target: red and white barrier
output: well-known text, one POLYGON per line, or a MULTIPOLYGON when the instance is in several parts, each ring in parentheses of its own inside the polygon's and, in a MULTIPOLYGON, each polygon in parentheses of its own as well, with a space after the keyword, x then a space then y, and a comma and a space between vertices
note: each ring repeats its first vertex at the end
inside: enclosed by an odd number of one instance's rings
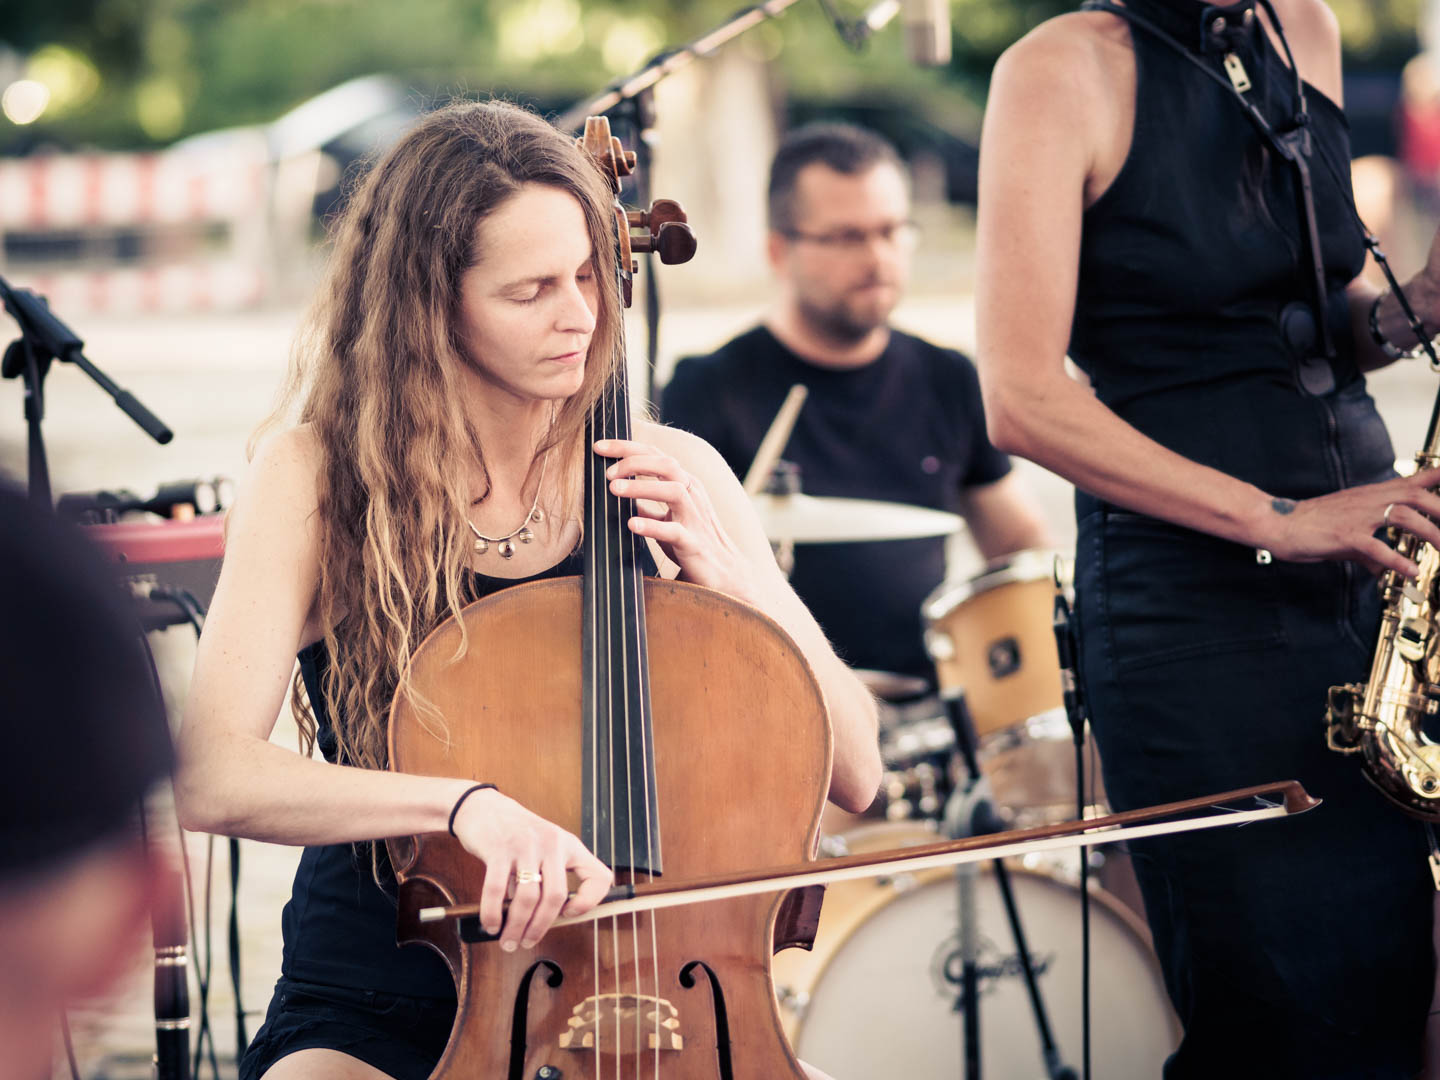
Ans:
POLYGON ((264 209, 266 160, 246 156, 217 158, 193 152, 134 154, 44 155, 21 159, 0 160, 0 231, 27 231, 190 222, 233 221, 264 209))
POLYGON ((56 155, 0 160, 0 234, 24 234, 38 254, 27 257, 0 253, 0 265, 12 283, 47 296, 56 310, 134 312, 234 309, 258 304, 269 292, 271 259, 268 233, 270 166, 263 137, 154 153, 56 155), (50 238, 66 240, 64 244, 46 245, 50 238))
POLYGON ((267 296, 268 280, 262 266, 252 262, 214 260, 135 267, 15 274, 11 283, 45 296, 54 310, 102 312, 173 312, 241 309, 257 305, 267 296))

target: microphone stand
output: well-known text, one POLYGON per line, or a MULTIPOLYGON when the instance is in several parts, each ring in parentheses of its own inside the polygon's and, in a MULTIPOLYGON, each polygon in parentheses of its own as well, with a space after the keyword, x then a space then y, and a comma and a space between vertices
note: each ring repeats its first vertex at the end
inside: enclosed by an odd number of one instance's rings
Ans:
POLYGON ((13 288, 0 277, 0 299, 5 309, 20 326, 21 337, 9 345, 0 364, 0 378, 21 378, 24 385, 24 414, 28 431, 28 490, 31 500, 50 510, 52 503, 50 481, 41 428, 44 415, 44 380, 54 359, 73 363, 110 395, 118 407, 159 443, 166 444, 174 437, 172 431, 131 394, 113 382, 84 356, 82 339, 50 311, 47 301, 29 290, 13 288))
MULTIPOLYGON (((947 836, 984 835, 1004 831, 1006 825, 995 815, 992 804, 983 795, 984 783, 978 761, 973 725, 962 690, 942 693, 943 703, 956 739, 956 747, 968 778, 957 786, 944 811, 947 836)), ((1018 910, 1008 870, 1002 859, 996 859, 991 863, 1015 943, 1040 1042, 1046 1075, 1049 1080, 1077 1080, 1075 1071, 1062 1063, 1018 910)), ((979 976, 974 933, 973 873, 967 878, 964 866, 956 868, 961 924, 959 928, 962 956, 962 994, 958 1005, 964 1014, 965 1052, 964 1056, 965 1080, 980 1080, 979 1025, 979 976)))
MULTIPOLYGON (((1062 584, 1059 557, 1057 555, 1055 570, 1056 595, 1054 605, 1053 626, 1060 666, 1064 705, 1074 738, 1076 769, 1077 820, 1084 820, 1087 800, 1085 786, 1085 740, 1087 722, 1086 705, 1076 670, 1077 645, 1072 612, 1062 584)), ((1089 851, 1083 849, 1080 853, 1079 878, 1082 938, 1082 1015, 1083 1075, 1086 1080, 1091 1078, 1090 978, 1091 961, 1089 875, 1089 851)))

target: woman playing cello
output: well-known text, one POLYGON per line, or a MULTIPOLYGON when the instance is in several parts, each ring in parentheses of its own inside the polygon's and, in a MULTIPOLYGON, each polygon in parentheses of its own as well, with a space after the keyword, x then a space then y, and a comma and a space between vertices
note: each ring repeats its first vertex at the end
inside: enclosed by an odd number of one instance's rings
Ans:
MULTIPOLYGON (((586 419, 622 353, 608 193, 600 175, 566 137, 519 108, 491 103, 453 106, 428 116, 379 162, 358 189, 339 228, 330 274, 288 396, 301 399, 300 423, 264 442, 230 522, 225 563, 198 658, 182 737, 177 799, 185 826, 305 847, 284 921, 283 977, 240 1071, 243 1078, 428 1077, 448 1039, 457 1001, 447 965, 427 949, 395 948, 394 880, 380 838, 450 832, 485 865, 481 921, 506 951, 533 947, 557 916, 583 914, 605 895, 612 874, 577 838, 496 790, 456 780, 386 771, 387 717, 408 662, 427 633, 467 603, 518 583, 579 573, 580 495, 586 419), (294 754, 267 741, 299 651, 302 731, 327 760, 294 754), (567 872, 579 885, 567 901, 567 872)), ((833 732, 832 801, 854 811, 868 805, 880 781, 873 699, 838 658, 776 568, 766 539, 732 473, 708 445, 681 432, 639 422, 633 440, 598 444, 612 492, 641 500, 627 527, 646 542, 655 572, 713 588, 761 608, 795 638, 823 690, 833 732)))

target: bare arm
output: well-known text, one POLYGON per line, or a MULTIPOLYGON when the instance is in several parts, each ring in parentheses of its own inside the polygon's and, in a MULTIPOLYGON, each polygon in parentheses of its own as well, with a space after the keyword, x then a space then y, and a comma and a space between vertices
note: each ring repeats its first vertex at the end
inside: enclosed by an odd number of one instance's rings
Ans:
POLYGON ((1008 51, 995 68, 982 138, 978 232, 977 319, 979 365, 991 438, 997 446, 1024 455, 1112 503, 1299 561, 1347 557, 1413 574, 1414 566, 1373 537, 1388 504, 1398 504, 1392 520, 1437 543, 1440 533, 1418 510, 1440 514, 1440 500, 1426 491, 1440 476, 1422 476, 1354 489, 1296 504, 1170 451, 1123 421, 1064 373, 1063 362, 1074 311, 1082 218, 1089 181, 1120 108, 1134 108, 1111 92, 1099 51, 1086 34, 1110 16, 1071 15, 1052 20, 1008 51))
MULTIPOLYGON (((835 653, 818 624, 781 573, 748 497, 723 459, 705 441, 677 429, 645 424, 636 436, 672 459, 701 490, 665 492, 664 485, 675 480, 630 481, 647 487, 622 492, 644 498, 686 499, 697 505, 680 507, 672 520, 642 519, 637 532, 666 546, 682 569, 683 579, 715 587, 752 604, 776 620, 795 641, 810 664, 824 694, 832 726, 834 754, 829 798, 839 806, 857 812, 871 805, 881 780, 877 710, 874 697, 835 653), (703 522, 706 515, 713 517, 713 526, 703 522)), ((666 466, 658 461, 640 473, 654 475, 666 466)), ((622 464, 620 476, 628 474, 630 467, 622 464)), ((644 464, 644 457, 629 459, 644 464)))
MULTIPOLYGON (((277 436, 260 454, 230 518, 225 561, 201 642, 179 742, 180 763, 176 778, 177 811, 184 827, 285 844, 325 844, 445 831, 452 808, 471 781, 345 767, 311 759, 268 741, 288 686, 297 647, 319 636, 311 615, 319 577, 317 507, 318 450, 312 437, 303 429, 277 436)), ((501 793, 489 790, 468 797, 454 824, 464 846, 487 863, 481 917, 489 929, 501 927, 501 904, 513 867, 542 870, 542 882, 518 887, 505 927, 503 946, 537 940, 566 901, 566 869, 577 872, 582 885, 566 912, 578 915, 601 899, 611 875, 572 835, 541 819, 501 793)))
POLYGON ((994 482, 965 489, 961 494, 961 509, 971 535, 982 556, 988 560, 1022 550, 1051 547, 1053 541, 1043 517, 1025 489, 1022 480, 1013 472, 994 482))
POLYGON ((318 539, 315 487, 318 459, 312 441, 302 432, 288 432, 268 444, 256 462, 229 519, 225 561, 200 646, 180 737, 181 764, 177 777, 177 807, 185 826, 285 844, 324 844, 444 830, 449 811, 465 782, 395 775, 333 765, 305 757, 267 741, 288 690, 296 649, 319 633, 308 622, 318 583, 318 539))

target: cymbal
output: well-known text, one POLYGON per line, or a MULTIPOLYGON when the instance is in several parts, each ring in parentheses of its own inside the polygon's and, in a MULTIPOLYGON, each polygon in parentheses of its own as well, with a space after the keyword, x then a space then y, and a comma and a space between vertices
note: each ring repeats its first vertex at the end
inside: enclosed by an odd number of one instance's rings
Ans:
POLYGON ((862 542, 946 536, 959 531, 964 522, 958 515, 908 504, 835 497, 820 497, 801 494, 785 495, 757 494, 751 497, 768 538, 777 542, 811 543, 862 542))
POLYGON ((929 685, 925 679, 915 676, 872 669, 853 668, 852 671, 863 684, 877 697, 886 701, 897 701, 919 696, 929 690, 929 685))

